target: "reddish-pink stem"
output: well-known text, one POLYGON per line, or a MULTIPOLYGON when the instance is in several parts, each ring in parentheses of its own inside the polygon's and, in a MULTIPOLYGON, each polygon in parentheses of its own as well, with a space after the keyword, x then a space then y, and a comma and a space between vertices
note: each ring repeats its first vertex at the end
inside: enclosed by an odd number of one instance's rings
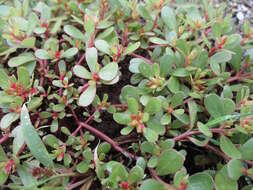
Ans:
POLYGON ((5 133, 0 139, 0 144, 1 144, 6 141, 9 137, 9 133, 5 133))
MULTIPOLYGON (((197 130, 195 131, 191 131, 189 130, 184 133, 176 137, 175 136, 173 140, 175 141, 175 142, 183 140, 191 136, 191 135, 200 134, 201 134, 201 132, 197 130)), ((216 133, 223 133, 224 131, 224 129, 220 128, 213 128, 215 129, 210 129, 211 132, 216 133)))
POLYGON ((84 61, 85 57, 85 53, 83 53, 81 57, 76 64, 79 65, 84 61))
POLYGON ((133 53, 131 55, 137 58, 143 59, 145 61, 150 64, 153 64, 153 61, 147 58, 137 54, 133 53))
POLYGON ((127 151, 122 148, 112 139, 100 131, 87 124, 83 122, 80 122, 79 125, 80 125, 87 130, 93 134, 97 137, 104 140, 110 144, 115 150, 131 158, 131 159, 135 159, 136 157, 135 155, 127 151))

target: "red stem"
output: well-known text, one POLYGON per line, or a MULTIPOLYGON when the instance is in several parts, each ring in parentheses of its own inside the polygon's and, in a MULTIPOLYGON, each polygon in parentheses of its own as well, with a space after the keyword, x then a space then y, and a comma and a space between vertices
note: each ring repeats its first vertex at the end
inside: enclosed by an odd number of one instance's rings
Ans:
POLYGON ((79 65, 84 61, 85 57, 85 53, 83 53, 81 57, 76 64, 79 65))
MULTIPOLYGON (((189 130, 184 133, 176 137, 175 136, 173 140, 175 141, 175 142, 183 140, 188 138, 189 136, 197 134, 201 134, 201 132, 197 130, 198 131, 191 131, 189 130)), ((215 129, 210 129, 211 132, 216 133, 223 133, 224 131, 224 129, 220 128, 213 128, 215 129)))
POLYGON ((5 133, 0 139, 0 145, 4 142, 9 138, 9 133, 5 133))
POLYGON ((136 156, 133 154, 127 151, 122 148, 112 139, 103 133, 89 125, 83 122, 80 122, 79 125, 80 125, 87 130, 93 134, 97 137, 104 140, 110 144, 115 150, 132 159, 136 159, 136 156))
MULTIPOLYGON (((75 120, 79 127, 72 133, 76 134, 77 132, 75 131, 81 130, 79 129, 83 128, 87 130, 93 134, 97 137, 104 140, 110 144, 111 144, 112 147, 119 152, 131 158, 131 159, 135 159, 136 157, 135 155, 127 151, 122 148, 112 139, 102 132, 98 130, 87 124, 89 119, 84 122, 79 121, 78 117, 77 116, 74 111, 74 110, 71 105, 68 105, 72 113, 75 120)), ((91 114, 90 119, 91 120, 93 116, 91 114)))
POLYGON ((153 64, 153 61, 140 55, 133 53, 131 55, 137 58, 143 59, 145 61, 150 64, 153 64))
POLYGON ((212 146, 207 144, 205 147, 206 148, 210 150, 216 154, 216 155, 221 156, 224 160, 228 161, 231 159, 229 157, 218 149, 212 146))
POLYGON ((150 168, 148 169, 153 179, 154 179, 164 184, 168 189, 169 190, 176 190, 173 186, 165 182, 156 174, 155 170, 154 170, 150 168))

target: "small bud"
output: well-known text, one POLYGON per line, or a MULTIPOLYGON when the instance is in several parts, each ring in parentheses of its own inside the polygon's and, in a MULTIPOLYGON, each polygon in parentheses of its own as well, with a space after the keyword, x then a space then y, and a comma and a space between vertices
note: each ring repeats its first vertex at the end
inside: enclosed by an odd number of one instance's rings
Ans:
POLYGON ((61 54, 60 55, 60 51, 55 51, 54 57, 56 58, 54 59, 59 59, 61 54))
POLYGON ((6 174, 10 174, 13 167, 14 167, 14 163, 15 164, 13 159, 11 159, 7 161, 5 167, 5 172, 6 174))
POLYGON ((93 78, 97 83, 99 81, 99 77, 97 73, 93 73, 93 78))
POLYGON ((128 182, 121 182, 120 187, 124 189, 125 190, 127 190, 129 186, 128 182))

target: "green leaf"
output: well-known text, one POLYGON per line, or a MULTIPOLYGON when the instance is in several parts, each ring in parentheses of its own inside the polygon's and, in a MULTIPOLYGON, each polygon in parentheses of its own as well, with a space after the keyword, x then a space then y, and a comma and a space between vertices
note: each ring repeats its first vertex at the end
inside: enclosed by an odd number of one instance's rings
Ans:
POLYGON ((139 68, 140 73, 147 78, 149 78, 153 77, 153 75, 152 66, 150 64, 144 63, 140 63, 139 68))
POLYGON ((5 170, 1 168, 0 171, 0 185, 4 185, 8 178, 8 174, 5 173, 7 172, 3 171, 5 170))
POLYGON ((33 156, 44 165, 44 166, 53 168, 54 166, 53 162, 51 158, 48 153, 46 148, 35 129, 31 123, 28 111, 25 105, 23 105, 21 112, 21 125, 25 141, 33 156))
POLYGON ((35 177, 33 177, 28 165, 26 164, 22 165, 18 165, 17 168, 18 175, 20 176, 22 182, 25 187, 36 187, 36 185, 37 181, 35 177))
POLYGON ((124 50, 123 55, 124 56, 132 53, 140 47, 141 43, 139 42, 137 42, 133 44, 129 44, 127 48, 124 50))
POLYGON ((30 84, 30 80, 29 71, 24 67, 18 67, 17 73, 18 75, 18 80, 19 84, 23 85, 21 86, 27 88, 30 84))
POLYGON ((178 91, 180 92, 175 93, 171 99, 170 104, 171 107, 174 108, 183 104, 184 98, 184 93, 182 91, 178 91))
POLYGON ((135 98, 131 97, 129 98, 128 98, 127 102, 128 106, 128 110, 133 114, 138 114, 136 113, 140 110, 139 109, 138 103, 135 98))
POLYGON ((88 163, 85 161, 80 162, 77 166, 77 171, 80 173, 86 173, 88 171, 89 167, 88 163))
POLYGON ((199 131, 208 137, 212 137, 213 136, 211 131, 210 130, 207 126, 200 122, 197 122, 197 124, 199 131))
POLYGON ((25 38, 23 41, 22 39, 21 46, 24 48, 34 48, 35 46, 36 38, 34 37, 29 37, 25 38))
POLYGON ((95 43, 95 47, 100 51, 109 55, 111 54, 110 49, 110 45, 104 40, 96 40, 95 43))
POLYGON ((224 115, 230 115, 234 113, 236 105, 235 104, 233 100, 226 98, 223 99, 224 109, 224 115))
POLYGON ((0 7, 0 15, 4 17, 7 17, 10 13, 13 8, 13 7, 1 4, 0 7))
POLYGON ((210 140, 211 139, 206 137, 202 140, 198 140, 197 138, 189 137, 189 140, 194 144, 201 147, 205 147, 209 142, 210 140))
POLYGON ((128 173, 126 169, 121 163, 115 161, 111 161, 107 163, 106 166, 107 172, 108 170, 110 174, 110 178, 109 176, 111 182, 117 183, 119 179, 120 180, 123 181, 127 180, 128 173))
POLYGON ((0 69, 0 87, 3 89, 9 88, 10 84, 9 78, 6 72, 2 69, 0 69))
POLYGON ((158 134, 153 130, 149 128, 145 128, 144 135, 146 139, 150 142, 156 142, 158 139, 158 134))
POLYGON ((180 188, 183 181, 184 182, 185 182, 186 172, 183 170, 179 170, 181 171, 177 171, 175 174, 173 178, 173 183, 176 188, 180 188))
POLYGON ((87 34, 90 36, 94 33, 95 29, 96 25, 95 27, 95 23, 94 18, 93 20, 90 16, 89 19, 86 19, 84 24, 84 28, 87 34))
POLYGON ((17 67, 24 64, 35 60, 35 56, 34 58, 33 54, 29 53, 26 53, 22 54, 16 57, 11 58, 8 62, 8 66, 11 67, 17 67))
POLYGON ((75 65, 73 69, 74 74, 79 77, 85 79, 92 79, 92 74, 84 67, 80 65, 75 65))
POLYGON ((96 85, 94 84, 90 84, 92 85, 88 85, 90 86, 80 95, 78 103, 79 105, 85 107, 91 104, 93 101, 95 97, 96 93, 96 85))
POLYGON ((138 157, 136 163, 136 165, 140 166, 144 171, 146 167, 146 160, 142 157, 138 157))
POLYGON ((161 11, 161 16, 163 21, 168 28, 169 29, 176 31, 177 31, 177 25, 176 16, 174 10, 168 6, 164 6, 161 11))
POLYGON ((113 115, 113 119, 118 123, 122 125, 126 125, 130 123, 131 121, 131 117, 129 113, 124 112, 122 113, 114 113, 113 115))
POLYGON ((231 159, 227 165, 228 176, 232 179, 235 180, 237 180, 242 176, 243 172, 242 174, 243 168, 243 164, 240 160, 236 159, 232 159, 232 161, 231 159))
POLYGON ((10 127, 11 124, 19 118, 19 114, 14 112, 10 112, 12 113, 5 114, 2 118, 0 124, 2 130, 5 130, 10 127))
POLYGON ((182 154, 173 149, 171 149, 163 151, 159 157, 158 163, 156 169, 157 174, 162 176, 175 173, 176 172, 182 168, 185 159, 184 156, 182 154))
POLYGON ((223 135, 222 135, 220 139, 220 147, 223 152, 227 155, 232 158, 239 159, 242 157, 241 153, 239 151, 231 141, 231 140, 223 135))
POLYGON ((16 155, 25 142, 24 136, 22 131, 22 127, 20 125, 16 127, 12 130, 12 132, 11 133, 14 138, 13 142, 12 151, 13 149, 13 154, 15 154, 16 155))
POLYGON ((215 62, 211 62, 210 65, 211 68, 214 73, 219 76, 221 73, 221 68, 219 64, 215 62))
POLYGON ((223 23, 215 22, 214 23, 212 28, 212 32, 214 36, 215 37, 219 37, 222 33, 222 28, 221 24, 223 23))
POLYGON ((218 64, 227 62, 231 60, 232 56, 232 54, 230 52, 226 51, 222 51, 218 52, 211 57, 210 60, 210 64, 214 63, 218 63, 218 64))
MULTIPOLYGON (((4 151, 2 146, 0 144, 0 162, 6 162, 8 160, 7 156, 4 151)), ((1 170, 0 169, 0 171, 1 171, 1 170)))
POLYGON ((220 98, 220 97, 215 94, 210 94, 208 95, 207 95, 204 101, 205 106, 207 110, 213 118, 216 118, 224 115, 224 107, 222 102, 220 98))
POLYGON ((189 183, 186 190, 213 190, 213 180, 211 176, 209 174, 205 173, 197 173, 189 177, 189 183))
POLYGON ((160 122, 161 122, 162 125, 167 125, 171 123, 171 115, 167 113, 165 113, 161 118, 160 122))
POLYGON ((49 51, 47 51, 43 49, 37 49, 35 53, 35 56, 40 59, 44 60, 51 59, 51 57, 48 52, 49 51))
POLYGON ((169 90, 173 93, 177 93, 180 89, 180 85, 179 80, 175 77, 171 76, 168 81, 168 86, 169 90))
POLYGON ((150 39, 149 37, 149 41, 155 44, 163 45, 167 45, 169 43, 167 41, 160 38, 155 37, 151 37, 150 39))
POLYGON ((78 49, 75 47, 71 47, 73 48, 70 48, 62 53, 61 57, 67 58, 71 58, 77 54, 78 53, 78 49))
POLYGON ((161 101, 157 98, 153 97, 149 99, 147 105, 145 107, 144 112, 146 112, 150 114, 154 114, 159 112, 161 109, 161 101))
POLYGON ((69 167, 70 163, 71 165, 72 160, 71 156, 67 153, 65 153, 64 156, 64 165, 65 167, 69 167))
POLYGON ((179 77, 186 77, 190 75, 190 73, 184 68, 178 68, 173 71, 172 76, 179 77))
POLYGON ((196 101, 190 100, 188 103, 190 118, 190 128, 193 128, 195 124, 197 116, 197 104, 194 102, 196 101))
POLYGON ((152 156, 148 161, 147 166, 150 168, 155 168, 157 164, 158 160, 158 157, 156 156, 152 156))
POLYGON ((43 141, 44 141, 46 145, 48 145, 53 148, 55 148, 55 149, 59 147, 60 143, 60 140, 55 137, 54 135, 50 134, 47 135, 43 137, 43 141))
POLYGON ((117 75, 118 71, 118 64, 116 62, 112 62, 110 63, 109 63, 102 68, 99 72, 98 74, 101 79, 106 81, 110 81, 114 79, 117 75))
POLYGON ((130 183, 131 184, 133 184, 137 182, 141 181, 144 175, 144 170, 139 166, 137 165, 135 166, 131 169, 129 173, 128 180, 130 183))
POLYGON ((225 165, 217 174, 215 177, 215 189, 218 190, 238 190, 238 185, 236 180, 232 180, 228 175, 227 168, 225 165))
POLYGON ((120 135, 127 135, 131 133, 133 131, 134 127, 130 126, 126 126, 128 127, 123 127, 125 128, 121 129, 120 133, 122 134, 120 135))
POLYGON ((242 155, 242 158, 245 160, 253 160, 253 148, 252 150, 253 144, 253 138, 251 138, 241 146, 240 149, 239 149, 242 155))
POLYGON ((140 185, 140 190, 168 190, 168 188, 162 183, 153 179, 148 179, 144 181, 143 182, 141 186, 140 185))
MULTIPOLYGON (((166 130, 164 125, 161 124, 159 118, 157 117, 150 117, 152 118, 148 118, 147 124, 146 122, 148 128, 153 130, 154 131, 159 135, 164 135, 165 131, 166 130)), ((144 122, 144 120, 142 117, 142 121, 144 122)))
POLYGON ((232 49, 232 50, 235 54, 232 55, 232 57, 231 61, 230 61, 233 68, 238 72, 240 70, 241 66, 241 61, 243 56, 243 52, 244 52, 242 47, 239 45, 238 46, 232 49))
POLYGON ((27 107, 29 111, 31 111, 39 107, 42 103, 43 97, 32 97, 30 101, 27 103, 27 107))
POLYGON ((144 62, 143 59, 138 58, 134 58, 130 60, 129 70, 133 73, 140 73, 139 68, 140 64, 144 62))
POLYGON ((86 55, 86 60, 88 64, 89 68, 92 73, 96 72, 97 58, 97 49, 93 47, 91 48, 87 48, 86 50, 85 57, 86 55))
POLYGON ((63 30, 70 36, 76 39, 83 40, 85 39, 85 37, 83 33, 78 29, 75 27, 71 25, 65 25, 63 30))

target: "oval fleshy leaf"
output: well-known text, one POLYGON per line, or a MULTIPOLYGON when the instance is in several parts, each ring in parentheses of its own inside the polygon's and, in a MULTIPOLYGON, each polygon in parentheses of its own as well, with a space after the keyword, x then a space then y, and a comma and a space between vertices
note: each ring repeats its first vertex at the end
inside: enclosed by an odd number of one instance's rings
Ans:
POLYGON ((110 47, 108 43, 104 40, 96 40, 95 43, 96 48, 100 51, 109 55, 110 55, 110 47))
POLYGON ((70 36, 76 39, 78 39, 83 40, 85 37, 83 33, 78 29, 75 27, 71 25, 68 25, 64 26, 64 31, 70 36))
POLYGON ((242 157, 241 153, 239 151, 231 141, 230 139, 223 135, 222 135, 220 139, 220 147, 223 152, 227 155, 232 158, 239 159, 242 157))
POLYGON ((65 58, 72 58, 74 56, 78 53, 78 49, 75 47, 71 47, 73 48, 70 48, 67 50, 63 52, 61 56, 65 58))
POLYGON ((212 178, 209 174, 205 173, 197 173, 189 177, 189 185, 188 185, 186 190, 212 190, 213 188, 213 183, 214 183, 212 178))
POLYGON ((11 67, 16 67, 22 65, 26 63, 31 62, 35 60, 35 56, 34 58, 33 54, 29 53, 24 53, 26 54, 22 54, 16 57, 11 58, 8 62, 8 66, 11 67))
POLYGON ((91 48, 87 48, 86 50, 85 57, 86 55, 86 60, 90 70, 92 73, 96 72, 97 56, 97 49, 93 47, 91 48))
POLYGON ((90 79, 92 78, 92 74, 84 67, 80 65, 75 65, 73 69, 74 74, 79 77, 82 78, 86 79, 90 79))
POLYGON ((118 64, 116 62, 112 62, 106 65, 100 70, 98 74, 101 79, 106 81, 110 81, 114 79, 116 76, 118 72, 118 64))
POLYGON ((128 46, 124 51, 123 55, 124 55, 130 54, 140 47, 141 43, 139 42, 137 42, 133 44, 129 44, 128 46))
POLYGON ((95 97, 96 93, 96 85, 92 85, 94 84, 90 85, 89 86, 81 95, 80 95, 78 103, 79 105, 85 107, 91 104, 93 101, 95 97))
POLYGON ((51 57, 47 51, 43 49, 37 49, 35 53, 35 56, 40 59, 44 60, 51 59, 51 57))
POLYGON ((10 112, 12 113, 9 113, 3 116, 1 120, 0 125, 2 130, 6 130, 9 126, 10 127, 11 124, 19 118, 19 114, 14 112, 10 112))
POLYGON ((161 176, 175 173, 176 172, 182 168, 184 161, 185 158, 184 157, 182 154, 173 149, 171 149, 163 151, 159 157, 158 163, 156 167, 157 174, 161 176))

